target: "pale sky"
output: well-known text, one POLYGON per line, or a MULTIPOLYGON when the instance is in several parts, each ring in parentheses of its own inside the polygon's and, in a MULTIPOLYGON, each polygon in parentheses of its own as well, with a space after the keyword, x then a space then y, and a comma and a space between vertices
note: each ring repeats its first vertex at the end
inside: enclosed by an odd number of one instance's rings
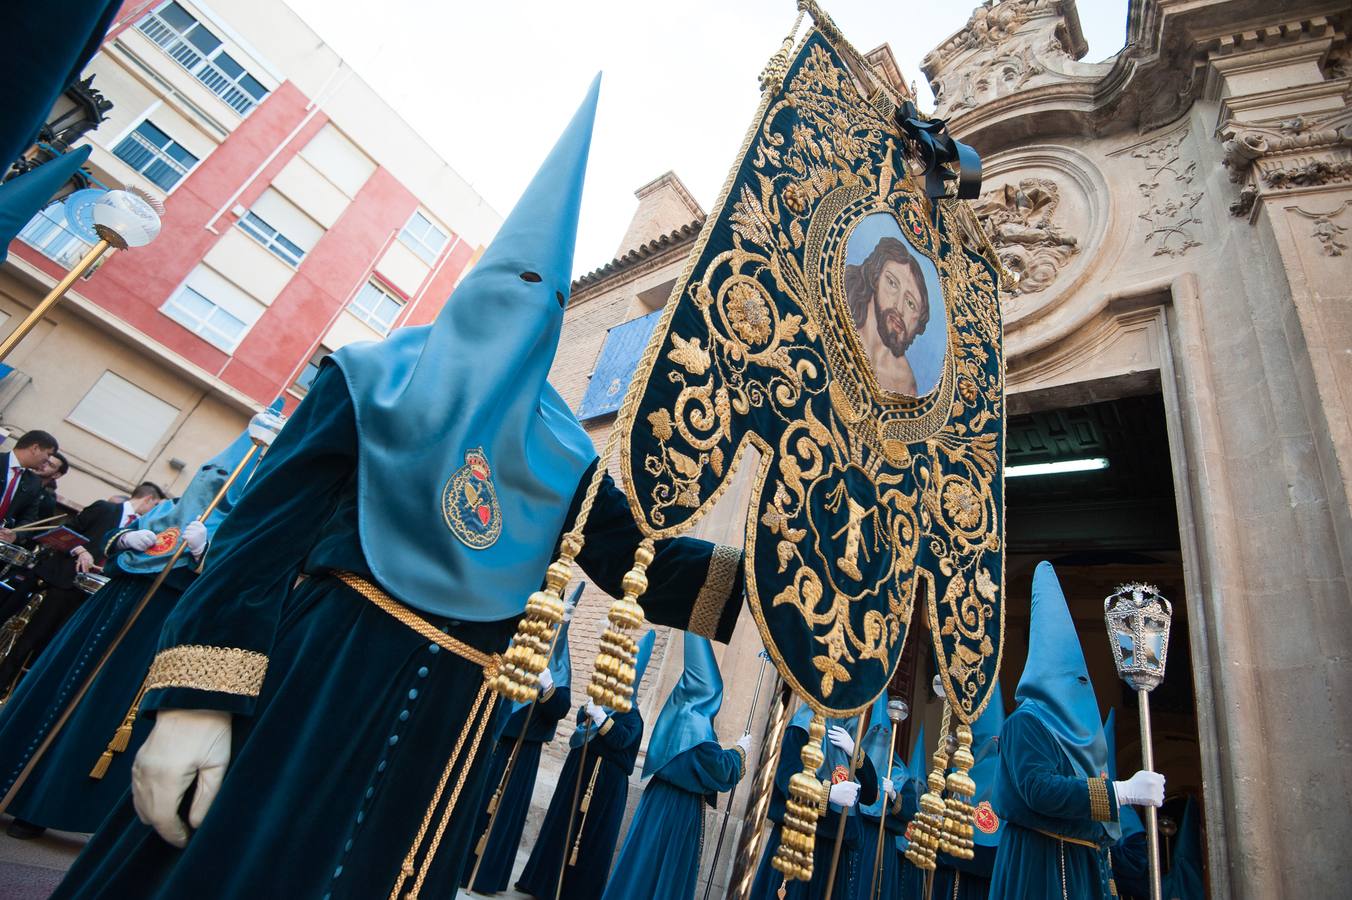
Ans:
MULTIPOLYGON (((674 170, 706 211, 713 205, 759 101, 757 76, 792 24, 797 10, 793 0, 585 0, 382 0, 285 0, 471 184, 504 216, 511 208, 598 70, 604 72, 575 260, 575 275, 587 272, 611 260, 637 205, 633 190, 668 170, 674 170)), ((918 67, 923 55, 966 23, 976 0, 824 0, 823 5, 855 46, 864 52, 889 42, 906 79, 917 81, 922 108, 930 107, 930 92, 918 67)), ((1116 53, 1124 43, 1127 0, 1079 0, 1077 5, 1089 48, 1084 62, 1098 62, 1116 53)))

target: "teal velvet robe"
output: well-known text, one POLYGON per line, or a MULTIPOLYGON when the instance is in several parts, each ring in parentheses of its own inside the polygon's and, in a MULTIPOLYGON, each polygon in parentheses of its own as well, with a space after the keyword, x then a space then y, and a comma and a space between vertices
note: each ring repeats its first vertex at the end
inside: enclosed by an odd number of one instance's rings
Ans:
POLYGON ((1001 732, 1000 762, 993 805, 1007 823, 995 858, 989 896, 993 900, 1047 900, 1054 897, 1069 900, 1111 900, 1111 878, 1107 835, 1102 823, 1117 820, 1117 801, 1110 781, 1101 777, 1107 799, 1095 810, 1088 780, 1079 776, 1050 731, 1034 716, 1017 709, 1008 718, 1001 732), (1052 834, 1093 843, 1093 848, 1057 838, 1052 834))
MULTIPOLYGON (((595 900, 602 895, 622 825, 628 790, 628 779, 633 770, 643 733, 643 721, 636 707, 628 713, 612 715, 587 744, 571 749, 560 775, 536 843, 516 887, 521 891, 548 900, 554 898, 561 866, 565 866, 560 900, 595 900), (592 791, 586 817, 579 809, 591 783, 592 791), (574 844, 579 847, 576 863, 568 866, 574 844), (576 791, 579 803, 572 803, 576 791)), ((584 721, 584 714, 579 710, 578 723, 584 721)))
MULTIPOLYGON (((752 887, 751 900, 774 900, 784 877, 770 865, 781 839, 781 826, 787 798, 789 781, 802 767, 800 754, 808 735, 802 728, 788 727, 784 736, 768 814, 773 826, 752 887)), ((841 814, 829 805, 827 813, 818 819, 815 839, 813 877, 811 882, 791 881, 786 888, 786 900, 818 900, 824 898, 841 814)), ((848 897, 851 884, 858 880, 861 867, 860 853, 861 837, 860 816, 851 814, 846 817, 843 840, 832 897, 848 897)), ((861 788, 857 803, 865 806, 877 801, 879 780, 868 756, 863 754, 861 766, 854 773, 861 788)))
POLYGON ((897 784, 899 790, 883 821, 883 849, 876 893, 872 893, 877 856, 879 817, 864 814, 860 815, 859 845, 857 855, 858 861, 849 890, 851 900, 889 900, 902 896, 903 886, 903 858, 896 850, 896 840, 904 831, 916 809, 914 789, 908 781, 897 784))
POLYGON ((40 826, 73 832, 92 833, 115 806, 130 784, 130 765, 152 725, 144 716, 135 721, 127 751, 116 754, 102 780, 89 775, 134 701, 153 658, 163 624, 195 572, 176 568, 119 642, 117 636, 153 582, 153 577, 119 572, 114 555, 105 566, 111 581, 84 602, 56 635, 0 712, 0 797, 8 794, 22 771, 69 707, 71 713, 4 811, 40 826), (72 700, 100 660, 111 650, 110 656, 78 704, 72 700))
POLYGON ((990 880, 997 848, 976 846, 973 860, 957 860, 943 853, 938 856, 933 893, 935 900, 986 900, 990 887, 990 880))
POLYGON ((697 889, 704 838, 705 802, 716 794, 729 791, 744 774, 742 753, 707 741, 679 754, 653 775, 643 794, 604 894, 604 900, 628 900, 632 898, 652 898, 656 900, 691 900, 697 889))
MULTIPOLYGON (((233 659, 225 648, 251 651, 267 659, 260 688, 237 667, 202 668, 147 693, 142 709, 217 709, 233 713, 232 760, 211 810, 184 850, 173 848, 137 820, 127 794, 86 847, 55 894, 55 898, 368 898, 389 896, 411 849, 416 848, 405 892, 420 878, 422 896, 453 896, 471 848, 490 751, 477 745, 451 765, 455 745, 467 732, 484 674, 477 665, 428 641, 331 575, 340 569, 370 579, 357 532, 356 458, 359 451, 352 404, 340 373, 327 366, 261 463, 244 497, 215 535, 210 566, 181 600, 161 634, 160 651, 188 664, 233 659), (436 852, 418 835, 425 816, 441 835, 436 852), (434 804, 442 779, 461 788, 448 814, 449 793, 434 804)), ((686 628, 715 548, 706 542, 678 539, 659 543, 643 601, 649 620, 686 628)), ((578 561, 594 582, 609 592, 617 591, 641 537, 622 496, 607 480, 585 529, 586 545, 578 561)), ((492 654, 506 649, 516 620, 477 623, 445 619, 430 623, 463 643, 492 654)), ((717 617, 716 639, 727 641, 740 608, 741 568, 717 617)))
POLYGON ((501 780, 520 736, 520 745, 513 768, 500 800, 497 814, 480 862, 472 858, 467 861, 461 884, 477 893, 486 894, 502 891, 508 887, 534 791, 543 744, 552 739, 557 723, 568 714, 571 704, 569 686, 554 688, 536 703, 533 710, 527 705, 512 715, 510 702, 503 701, 498 714, 508 718, 494 755, 483 793, 480 816, 474 830, 476 844, 481 841, 489 822, 488 805, 501 780), (479 871, 473 887, 468 882, 476 864, 479 871))

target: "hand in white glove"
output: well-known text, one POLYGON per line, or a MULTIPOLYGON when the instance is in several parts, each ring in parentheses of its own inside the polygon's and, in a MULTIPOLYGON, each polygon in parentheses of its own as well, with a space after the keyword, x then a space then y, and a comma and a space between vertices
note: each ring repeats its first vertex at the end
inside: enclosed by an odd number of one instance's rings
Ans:
POLYGON ((157 540, 156 532, 144 529, 124 533, 118 540, 118 548, 135 551, 144 551, 153 546, 157 540))
POLYGON ((854 751, 855 745, 853 738, 845 729, 838 726, 833 726, 828 730, 827 735, 829 742, 841 750, 847 755, 852 755, 854 751))
POLYGON ((187 546, 188 551, 195 557, 200 557, 205 550, 208 536, 206 528, 202 522, 195 520, 184 527, 182 534, 187 546))
POLYGON ((554 685, 552 674, 548 668, 543 669, 538 677, 539 690, 543 693, 549 691, 554 685))
POLYGON ((847 809, 853 807, 857 801, 861 786, 855 782, 846 781, 832 785, 829 794, 829 802, 843 809, 847 809))
POLYGON ((1162 806, 1164 800, 1165 780, 1161 774, 1142 769, 1125 781, 1117 781, 1113 783, 1119 805, 1138 805, 1158 807, 1162 806))
POLYGON ((889 778, 884 778, 881 784, 881 788, 888 802, 892 801, 896 796, 896 789, 893 781, 889 778))
POLYGON ((563 616, 563 622, 566 623, 570 622, 576 608, 576 604, 570 603, 565 603, 565 608, 563 616))
POLYGON ((231 714, 214 710, 162 710, 157 714, 155 724, 132 765, 132 788, 134 808, 139 819, 156 830, 164 840, 176 847, 185 847, 189 836, 188 827, 196 828, 200 826, 221 785, 231 755, 231 714), (196 779, 196 786, 186 825, 178 816, 179 805, 196 779))
POLYGON ((744 753, 748 754, 752 739, 750 734, 744 734, 737 740, 735 745, 741 749, 744 753))
POLYGON ((606 711, 589 700, 584 707, 585 712, 597 726, 603 724, 607 717, 606 711))

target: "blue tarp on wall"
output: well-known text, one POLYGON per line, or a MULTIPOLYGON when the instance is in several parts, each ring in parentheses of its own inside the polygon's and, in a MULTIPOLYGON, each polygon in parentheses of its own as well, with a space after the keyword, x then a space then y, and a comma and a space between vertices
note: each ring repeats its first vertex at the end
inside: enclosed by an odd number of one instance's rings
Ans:
POLYGON ((617 411, 623 400, 626 391, 660 315, 660 310, 613 327, 608 334, 595 368, 587 391, 577 412, 578 418, 583 421, 617 411))

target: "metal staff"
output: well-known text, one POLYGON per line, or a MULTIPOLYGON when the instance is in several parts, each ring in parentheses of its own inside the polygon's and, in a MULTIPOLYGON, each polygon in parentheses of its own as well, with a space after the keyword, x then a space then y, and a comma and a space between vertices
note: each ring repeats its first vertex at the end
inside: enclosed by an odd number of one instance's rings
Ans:
MULTIPOLYGON (((895 742, 899 724, 907 717, 909 711, 905 701, 898 699, 888 701, 887 714, 892 725, 889 746, 887 781, 891 780, 893 772, 893 763, 896 751, 895 742)), ((880 811, 873 874, 869 895, 871 900, 877 897, 880 875, 883 865, 883 847, 884 829, 887 812, 887 801, 884 793, 883 801, 880 811)))
POLYGON ((580 798, 586 758, 592 724, 591 716, 588 716, 584 728, 584 738, 579 759, 578 773, 571 802, 568 824, 563 845, 563 853, 560 860, 560 868, 556 887, 555 900, 561 896, 562 887, 566 871, 569 866, 569 856, 572 839, 572 830, 580 798))
MULTIPOLYGON (((838 867, 849 809, 843 809, 840 811, 824 900, 831 900, 834 887, 834 881, 838 867)), ((855 738, 854 750, 851 756, 850 775, 853 776, 862 763, 862 743, 866 729, 868 720, 866 715, 860 715, 855 738)))
MULTIPOLYGON (((735 797, 740 782, 734 784, 728 795, 723 818, 715 848, 715 852, 710 867, 703 900, 709 900, 712 885, 735 797)), ((769 659, 768 654, 763 649, 758 655, 762 662, 758 672, 758 677, 752 701, 744 728, 743 735, 749 735, 756 709, 764 675, 766 669, 765 664, 769 659)))
MULTIPOLYGON (((14 782, 8 793, 0 801, 0 813, 5 810, 57 736, 100 672, 130 630, 141 613, 166 579, 169 571, 187 546, 183 541, 128 617, 122 627, 74 694, 64 710, 14 782)), ((269 445, 272 437, 280 429, 279 416, 268 416, 266 411, 251 419, 249 432, 253 443, 206 508, 196 519, 201 522, 216 508, 252 458, 260 449, 269 445), (256 432, 254 423, 260 423, 256 432)))
POLYGON ((0 362, 4 361, 10 353, 28 334, 79 278, 83 275, 111 248, 123 249, 144 246, 158 236, 163 205, 149 195, 139 191, 114 190, 106 193, 95 202, 92 208, 94 228, 99 240, 29 313, 15 329, 0 342, 0 362))
POLYGON ((740 833, 732 877, 733 886, 728 896, 730 900, 745 900, 749 897, 755 876, 763 832, 763 826, 772 796, 775 777, 782 748, 782 741, 793 697, 792 689, 777 678, 776 685, 772 690, 772 702, 762 742, 754 787, 754 797, 746 816, 746 826, 740 833))
MULTIPOLYGON (((495 824, 501 801, 508 785, 523 742, 539 700, 539 693, 529 705, 525 720, 517 737, 501 778, 488 805, 489 819, 484 831, 475 847, 476 862, 468 883, 468 890, 473 891, 488 843, 495 824)), ((585 586, 585 582, 579 582, 566 604, 574 609, 585 586)), ((554 631, 546 659, 552 658, 555 646, 563 630, 561 626, 554 631)))
MULTIPOLYGON (((1172 612, 1171 604, 1154 585, 1136 583, 1121 586, 1104 601, 1105 621, 1116 668, 1120 677, 1136 691, 1138 697, 1143 768, 1154 772, 1153 752, 1148 693, 1163 682, 1172 612)), ((1157 809, 1153 806, 1145 806, 1151 900, 1161 900, 1162 892, 1157 809)))

